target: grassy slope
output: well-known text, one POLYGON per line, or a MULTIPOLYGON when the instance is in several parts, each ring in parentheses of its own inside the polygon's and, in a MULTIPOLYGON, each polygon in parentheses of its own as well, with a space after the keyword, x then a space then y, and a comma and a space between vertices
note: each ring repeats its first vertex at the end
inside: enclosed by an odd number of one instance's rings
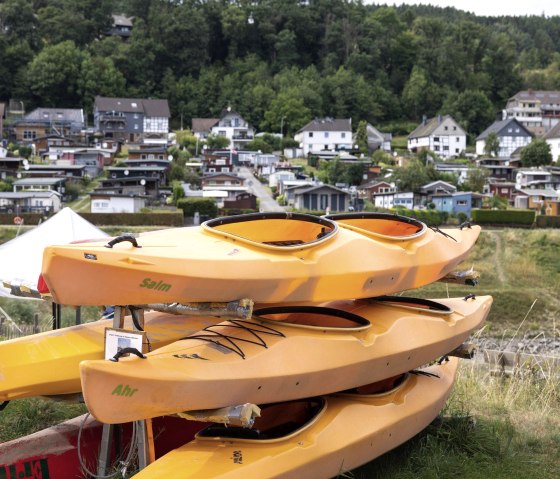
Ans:
MULTIPOLYGON (((539 380, 531 377, 498 378, 465 362, 460 371, 454 392, 445 413, 456 419, 431 426, 413 440, 371 463, 343 476, 358 478, 465 478, 544 479, 560 477, 560 385, 558 379, 539 380), (477 418, 473 428, 470 421, 461 419, 465 416, 477 418)), ((476 293, 493 295, 495 300, 487 327, 481 334, 507 337, 542 334, 559 337, 560 309, 560 230, 484 230, 464 269, 473 266, 482 273, 480 284, 475 288, 437 283, 409 293, 432 298, 476 293)), ((38 399, 15 401, 0 416, 0 441, 26 434, 80 413, 84 407, 57 404, 38 399)))

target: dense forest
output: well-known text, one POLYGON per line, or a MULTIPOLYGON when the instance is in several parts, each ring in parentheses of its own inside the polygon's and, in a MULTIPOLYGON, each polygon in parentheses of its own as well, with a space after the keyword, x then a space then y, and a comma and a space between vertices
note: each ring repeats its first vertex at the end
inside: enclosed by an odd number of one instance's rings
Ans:
POLYGON ((398 123, 440 113, 451 114, 474 136, 491 123, 508 98, 521 89, 560 89, 560 17, 479 17, 456 9, 425 6, 404 6, 396 7, 344 0, 0 0, 0 101, 23 100, 27 112, 36 107, 82 107, 91 113, 94 95, 168 98, 176 127, 183 118, 187 127, 192 117, 216 117, 228 104, 260 130, 279 131, 282 122, 284 133, 292 134, 315 116, 351 117, 356 127, 361 119, 396 131, 398 123), (111 26, 111 13, 134 17, 133 33, 127 40, 106 35, 111 26))

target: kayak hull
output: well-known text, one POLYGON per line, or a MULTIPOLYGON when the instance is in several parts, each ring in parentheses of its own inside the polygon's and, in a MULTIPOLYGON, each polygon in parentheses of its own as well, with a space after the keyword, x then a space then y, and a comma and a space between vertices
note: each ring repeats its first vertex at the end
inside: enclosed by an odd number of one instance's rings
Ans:
POLYGON ((264 303, 281 302, 323 301, 377 296, 420 287, 437 280, 454 270, 473 248, 481 227, 445 230, 445 235, 427 228, 415 235, 391 237, 387 235, 370 235, 361 228, 338 227, 335 222, 326 219, 309 220, 306 214, 304 220, 294 219, 295 214, 288 218, 258 219, 242 222, 242 230, 224 225, 178 228, 140 234, 137 238, 119 239, 110 247, 105 243, 96 242, 46 247, 43 257, 42 275, 55 302, 67 305, 129 305, 161 302, 216 301, 225 302, 245 298, 264 303), (325 224, 332 226, 324 237, 320 237, 325 224), (287 239, 302 236, 306 242, 298 243, 287 239), (79 281, 75 281, 73 274, 80 271, 79 281), (285 241, 271 241, 277 237, 285 241), (321 238, 309 240, 314 235, 321 238))
POLYGON ((212 478, 229 479, 252 477, 267 479, 312 477, 318 479, 336 477, 378 457, 408 440, 425 428, 440 413, 453 386, 458 362, 455 357, 443 365, 429 367, 425 371, 438 376, 423 376, 409 375, 399 387, 385 394, 373 395, 342 395, 325 397, 326 405, 314 421, 289 436, 270 440, 223 437, 204 437, 204 430, 198 433, 194 440, 165 455, 134 476, 135 479, 151 479, 176 477, 178 470, 184 479, 212 478))
MULTIPOLYGON (((482 325, 490 309, 492 298, 487 295, 465 300, 461 298, 436 300, 454 312, 414 311, 400 305, 360 300, 326 303, 337 310, 357 315, 368 323, 349 328, 304 325, 255 317, 244 324, 226 322, 148 354, 146 360, 134 357, 121 359, 118 363, 105 361, 85 361, 80 364, 83 395, 89 410, 99 420, 106 423, 120 423, 195 409, 208 409, 246 403, 263 404, 325 394, 371 383, 418 367, 458 347, 473 331, 482 325)), ((295 321, 306 314, 283 315, 289 321, 295 321)))

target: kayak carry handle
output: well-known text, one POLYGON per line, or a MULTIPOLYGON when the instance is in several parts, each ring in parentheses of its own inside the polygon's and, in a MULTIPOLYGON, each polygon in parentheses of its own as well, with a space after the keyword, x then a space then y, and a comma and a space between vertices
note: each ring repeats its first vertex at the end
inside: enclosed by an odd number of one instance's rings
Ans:
POLYGON ((146 359, 147 357, 141 352, 137 349, 132 347, 128 347, 122 349, 115 354, 113 358, 109 359, 114 362, 118 362, 119 359, 126 354, 133 354, 139 357, 139 358, 146 359))
POLYGON ((133 246, 137 248, 141 248, 142 246, 138 244, 137 240, 136 239, 133 235, 129 234, 124 234, 115 238, 108 242, 105 246, 107 248, 113 248, 113 246, 119 243, 127 241, 131 243, 133 246))

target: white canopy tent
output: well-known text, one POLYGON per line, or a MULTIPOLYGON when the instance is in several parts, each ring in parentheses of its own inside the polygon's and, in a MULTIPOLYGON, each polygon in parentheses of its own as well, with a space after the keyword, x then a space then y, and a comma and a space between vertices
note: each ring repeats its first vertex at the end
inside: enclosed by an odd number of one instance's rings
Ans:
POLYGON ((3 286, 4 281, 11 284, 21 284, 36 289, 42 265, 43 250, 47 246, 57 244, 67 244, 75 241, 91 239, 100 239, 110 236, 80 216, 71 209, 66 207, 46 221, 29 231, 5 243, 0 246, 0 296, 14 298, 19 297, 11 294, 11 290, 3 286))

